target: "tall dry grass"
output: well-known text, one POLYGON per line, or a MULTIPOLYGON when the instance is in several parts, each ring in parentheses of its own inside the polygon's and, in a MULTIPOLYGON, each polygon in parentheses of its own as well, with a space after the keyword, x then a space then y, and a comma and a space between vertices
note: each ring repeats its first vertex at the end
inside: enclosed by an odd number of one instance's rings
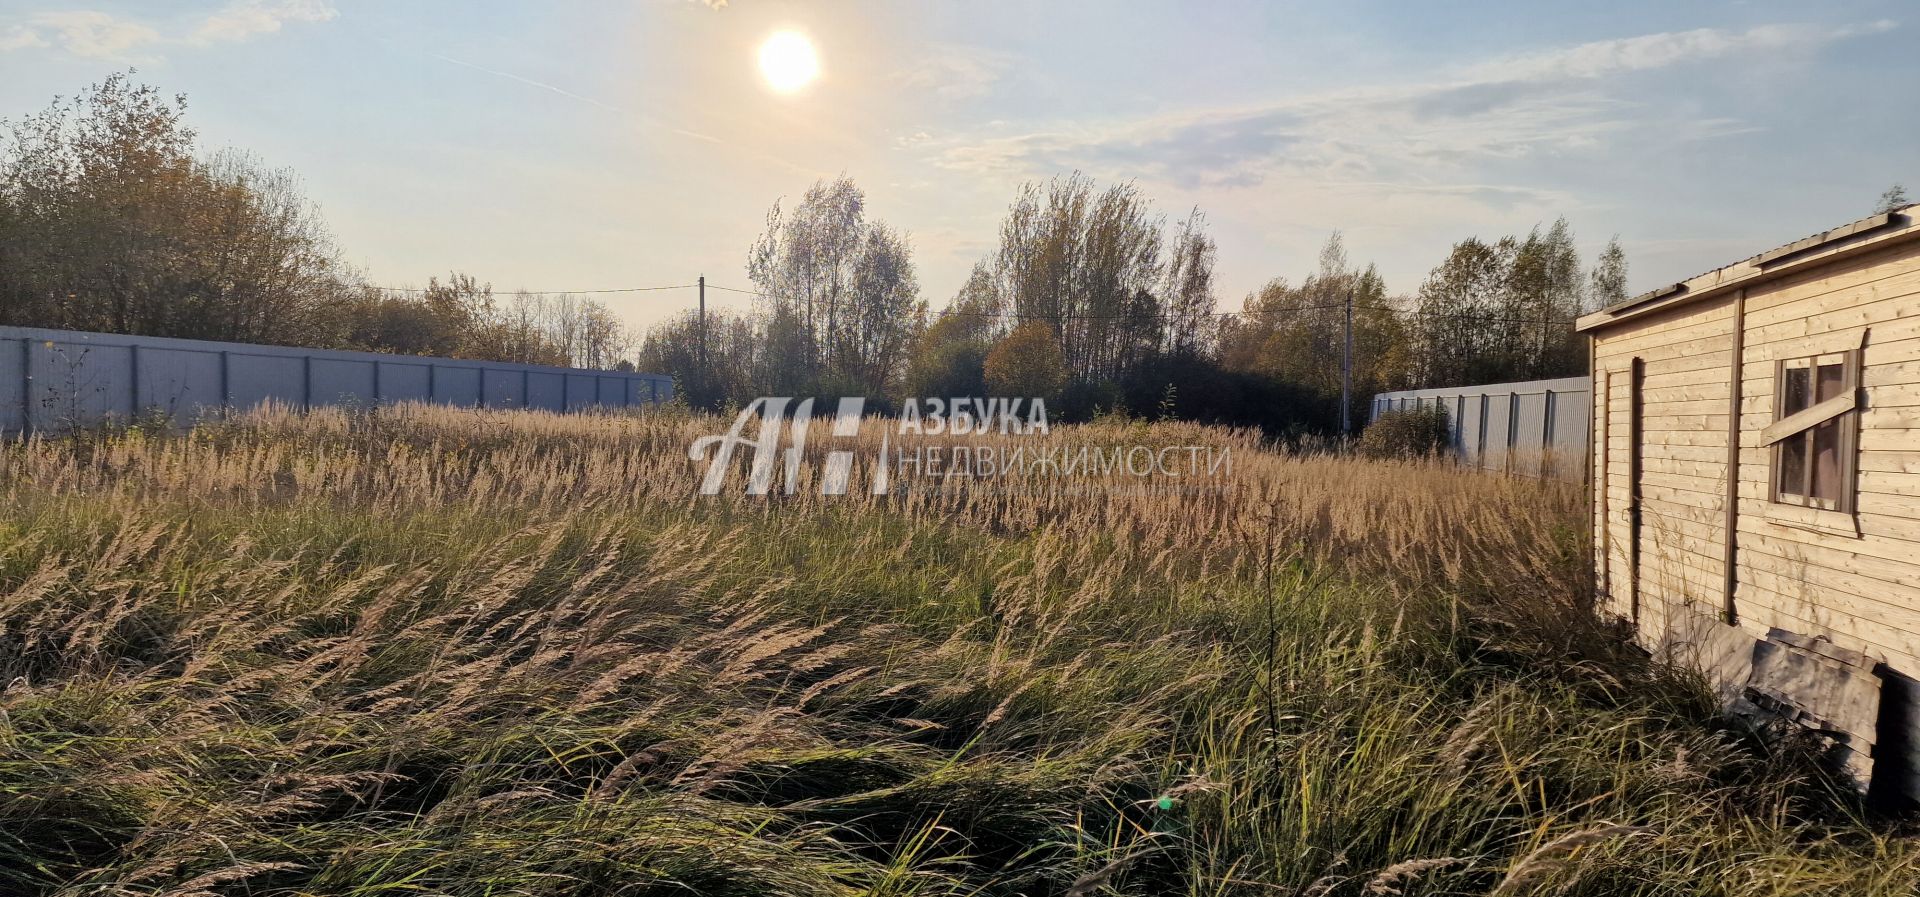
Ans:
POLYGON ((261 412, 178 436, 126 431, 0 449, 0 892, 30 894, 1386 894, 1861 894, 1910 892, 1920 881, 1920 849, 1859 811, 1789 754, 1766 753, 1711 724, 1697 687, 1642 663, 1588 614, 1579 489, 1423 465, 1274 454, 1247 433, 1108 420, 1023 443, 1207 445, 1232 451, 1232 477, 1177 490, 1117 476, 1009 482, 960 478, 890 496, 695 495, 705 465, 686 459, 688 443, 729 423, 691 416, 600 417, 399 407, 374 414, 261 412))

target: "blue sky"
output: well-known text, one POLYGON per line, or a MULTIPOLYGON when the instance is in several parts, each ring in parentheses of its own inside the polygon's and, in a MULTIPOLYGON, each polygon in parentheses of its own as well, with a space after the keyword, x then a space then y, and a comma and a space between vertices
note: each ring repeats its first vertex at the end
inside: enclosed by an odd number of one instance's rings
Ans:
MULTIPOLYGON (((1352 258, 1377 262, 1394 291, 1411 293, 1457 238, 1515 233, 1565 214, 1589 256, 1616 232, 1629 252, 1634 290, 1678 279, 1861 215, 1896 180, 1920 194, 1920 9, 1908 1, 1480 3, 771 2, 736 0, 719 9, 691 0, 525 3, 292 0, 62 4, 0 0, 0 117, 20 117, 128 65, 163 91, 186 93, 203 146, 249 149, 268 165, 299 171, 349 259, 377 283, 406 286, 451 269, 470 272, 498 288, 579 289, 710 281, 745 287, 743 260, 770 204, 842 171, 866 188, 870 212, 911 233, 926 299, 942 306, 992 244, 1018 183, 1080 168, 1102 180, 1133 178, 1170 219, 1200 205, 1219 243, 1220 302, 1228 309, 1269 277, 1306 274, 1328 232, 1343 229, 1352 258), (819 47, 823 77, 797 96, 769 91, 754 65, 757 45, 779 29, 800 30, 819 47)), ((610 305, 638 327, 687 307, 689 292, 610 296, 610 305)), ((714 306, 739 305, 741 297, 711 293, 714 306)))

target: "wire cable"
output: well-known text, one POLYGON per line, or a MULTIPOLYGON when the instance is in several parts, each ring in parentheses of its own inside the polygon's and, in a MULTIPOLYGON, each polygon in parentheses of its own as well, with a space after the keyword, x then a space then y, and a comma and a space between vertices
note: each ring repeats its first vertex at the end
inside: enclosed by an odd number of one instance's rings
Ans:
MULTIPOLYGON (((1389 306, 1354 304, 1354 310, 1387 311, 1414 317, 1439 317, 1462 318, 1491 323, 1504 323, 1546 325, 1573 325, 1574 320, 1504 318, 1473 312, 1423 312, 1417 309, 1407 310, 1389 306)), ((1014 312, 968 312, 941 310, 935 316, 954 316, 1051 320, 1142 320, 1183 317, 1178 315, 1037 315, 1014 312)), ((1215 311, 1202 314, 1220 317, 1255 317, 1268 314, 1340 309, 1347 307, 1345 302, 1263 309, 1256 312, 1215 311)), ((707 288, 766 298, 778 298, 774 295, 756 290, 720 285, 709 282, 707 288)))
MULTIPOLYGON (((648 292, 695 288, 697 283, 656 286, 568 290, 534 290, 521 288, 511 291, 539 295, 589 295, 648 292)), ((365 288, 398 293, 421 293, 432 292, 434 288, 414 288, 392 287, 364 284, 357 284, 365 288)))
POLYGON ((757 296, 765 298, 773 298, 772 294, 769 294, 754 290, 720 285, 710 282, 705 285, 710 289, 714 289, 729 292, 757 296))
MULTIPOLYGON (((1417 309, 1400 309, 1389 306, 1354 304, 1354 310, 1383 311, 1405 315, 1411 318, 1442 318, 1472 320, 1477 322, 1545 326, 1572 326, 1574 320, 1508 318, 1473 312, 1428 312, 1417 309)), ((1085 315, 1081 314, 1043 315, 1014 312, 970 312, 942 310, 935 313, 936 317, 946 316, 1060 321, 1065 320, 1130 320, 1135 321, 1176 319, 1190 316, 1159 313, 1132 315, 1085 315)), ((512 292, 540 295, 602 295, 653 292, 697 288, 698 282, 652 286, 561 290, 553 289, 517 289, 512 292)), ((1256 311, 1214 311, 1194 314, 1225 318, 1255 318, 1273 315, 1345 308, 1346 302, 1267 308, 1256 311)), ((342 282, 342 284, 393 293, 416 294, 434 292, 432 287, 396 287, 342 282)), ((707 282, 708 289, 763 298, 778 298, 774 293, 707 282)))

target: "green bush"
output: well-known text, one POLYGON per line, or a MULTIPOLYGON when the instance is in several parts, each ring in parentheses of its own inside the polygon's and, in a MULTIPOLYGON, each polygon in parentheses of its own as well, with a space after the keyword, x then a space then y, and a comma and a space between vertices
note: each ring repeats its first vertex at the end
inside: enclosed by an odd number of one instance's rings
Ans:
POLYGON ((1360 441, 1360 451, 1369 458, 1427 458, 1449 450, 1451 439, 1446 411, 1439 406, 1403 409, 1384 412, 1365 430, 1360 441))

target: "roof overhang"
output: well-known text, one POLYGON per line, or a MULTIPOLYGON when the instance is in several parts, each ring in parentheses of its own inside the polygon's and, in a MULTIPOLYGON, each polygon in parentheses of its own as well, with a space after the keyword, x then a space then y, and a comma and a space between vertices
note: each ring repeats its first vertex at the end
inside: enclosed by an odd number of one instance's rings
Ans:
POLYGON ((1579 318, 1575 324, 1576 331, 1584 332, 1596 330, 1676 307, 1727 294, 1734 289, 1750 287, 1791 273, 1920 238, 1920 224, 1914 217, 1920 206, 1909 206, 1898 210, 1880 213, 1808 237, 1689 279, 1635 296, 1579 318))

